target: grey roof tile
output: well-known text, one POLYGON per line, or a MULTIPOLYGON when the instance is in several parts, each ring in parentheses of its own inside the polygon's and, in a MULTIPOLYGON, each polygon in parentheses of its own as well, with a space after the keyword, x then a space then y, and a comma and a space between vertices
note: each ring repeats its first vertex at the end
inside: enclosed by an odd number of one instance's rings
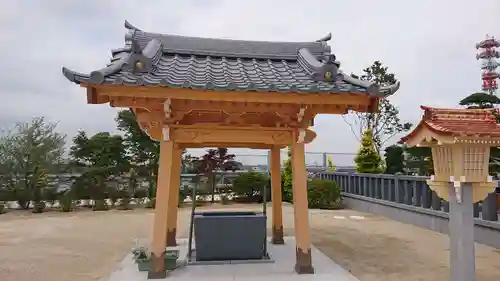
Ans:
POLYGON ((340 64, 330 52, 330 48, 325 41, 330 39, 330 35, 315 42, 268 42, 199 38, 157 34, 144 32, 126 22, 125 26, 129 29, 126 39, 125 48, 111 50, 113 57, 110 64, 104 68, 92 72, 88 75, 75 72, 63 67, 63 73, 68 80, 78 83, 120 85, 133 86, 151 86, 238 91, 324 92, 332 93, 347 92, 365 93, 376 96, 387 96, 398 90, 399 83, 382 89, 375 84, 353 78, 339 71, 340 64))

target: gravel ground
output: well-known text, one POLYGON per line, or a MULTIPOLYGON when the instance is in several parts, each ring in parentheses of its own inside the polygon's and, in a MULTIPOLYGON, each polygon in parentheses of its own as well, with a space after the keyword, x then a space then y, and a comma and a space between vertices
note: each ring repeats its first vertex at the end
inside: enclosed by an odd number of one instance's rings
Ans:
MULTIPOLYGON (((133 246, 136 238, 145 243, 149 241, 152 228, 153 214, 151 210, 139 209, 133 211, 112 211, 102 212, 80 211, 72 213, 49 212, 39 215, 23 212, 11 212, 0 216, 0 281, 79 281, 104 280, 133 246)), ((449 263, 448 237, 434 232, 364 213, 349 210, 333 211, 311 210, 312 237, 314 245, 362 281, 385 281, 450 280, 448 267, 449 263)), ((500 281, 500 251, 483 245, 476 245, 478 281, 500 281)), ((190 208, 182 208, 179 216, 178 237, 187 237, 190 208)), ((293 235, 293 209, 285 205, 284 212, 285 235, 293 235)), ((205 208, 234 208, 259 209, 255 205, 231 205, 205 208)))

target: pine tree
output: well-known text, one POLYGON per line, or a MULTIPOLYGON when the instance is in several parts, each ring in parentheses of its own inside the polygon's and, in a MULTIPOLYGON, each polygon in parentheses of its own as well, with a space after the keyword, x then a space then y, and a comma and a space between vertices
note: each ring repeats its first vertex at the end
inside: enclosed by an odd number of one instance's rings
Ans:
POLYGON ((356 168, 357 173, 382 173, 381 166, 381 156, 377 152, 374 145, 373 134, 371 130, 365 130, 361 142, 361 146, 355 158, 356 168))
POLYGON ((336 167, 333 163, 332 157, 330 156, 328 156, 327 160, 328 170, 326 170, 330 173, 332 173, 336 171, 336 167))

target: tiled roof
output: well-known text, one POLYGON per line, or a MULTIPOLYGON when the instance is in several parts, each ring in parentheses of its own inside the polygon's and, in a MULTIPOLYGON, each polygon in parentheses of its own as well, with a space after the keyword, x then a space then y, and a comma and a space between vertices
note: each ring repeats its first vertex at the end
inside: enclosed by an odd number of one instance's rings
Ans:
POLYGON ((398 90, 399 83, 382 88, 373 83, 356 79, 339 70, 340 63, 335 58, 326 42, 331 39, 331 34, 315 42, 268 42, 202 38, 167 35, 145 32, 126 22, 125 27, 130 30, 125 37, 125 47, 113 50, 111 62, 106 67, 87 74, 78 73, 63 67, 63 73, 68 80, 78 83, 136 86, 156 86, 213 90, 260 91, 346 93, 362 93, 382 97, 392 94, 398 90))
POLYGON ((441 135, 464 136, 500 137, 500 124, 498 124, 492 112, 492 111, 498 109, 445 109, 422 106, 421 107, 424 111, 423 117, 418 126, 407 136, 402 139, 402 141, 406 141, 417 132, 420 128, 425 127, 434 132, 441 135))

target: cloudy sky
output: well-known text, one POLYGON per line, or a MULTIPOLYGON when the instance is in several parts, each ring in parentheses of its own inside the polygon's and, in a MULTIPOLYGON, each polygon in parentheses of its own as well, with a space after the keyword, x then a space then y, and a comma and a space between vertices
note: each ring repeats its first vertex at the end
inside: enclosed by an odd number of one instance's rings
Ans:
MULTIPOLYGON (((486 33, 500 37, 500 1, 436 0, 405 1, 387 0, 370 1, 366 0, 337 1, 261 0, 247 1, 225 0, 142 1, 120 0, 20 0, 3 2, 0 11, 0 57, 2 62, 0 66, 0 127, 8 127, 18 121, 28 120, 34 116, 43 116, 59 123, 59 129, 72 137, 79 128, 92 133, 103 131, 115 131, 115 110, 106 105, 86 105, 85 90, 69 82, 61 74, 62 65, 81 72, 88 72, 100 68, 109 62, 110 49, 123 47, 125 30, 123 23, 126 19, 143 30, 181 35, 256 40, 299 41, 316 40, 332 31, 333 38, 329 43, 346 73, 358 72, 376 60, 383 61, 402 83, 401 89, 391 100, 401 110, 401 118, 416 123, 421 115, 419 104, 453 108, 462 97, 480 89, 480 64, 475 58, 475 43, 485 38, 486 33)), ((324 116, 317 117, 315 129, 319 136, 306 150, 311 151, 354 153, 359 145, 341 116, 324 116)), ((342 165, 353 157, 334 156, 342 165)), ((316 157, 308 162, 321 160, 316 157)))

